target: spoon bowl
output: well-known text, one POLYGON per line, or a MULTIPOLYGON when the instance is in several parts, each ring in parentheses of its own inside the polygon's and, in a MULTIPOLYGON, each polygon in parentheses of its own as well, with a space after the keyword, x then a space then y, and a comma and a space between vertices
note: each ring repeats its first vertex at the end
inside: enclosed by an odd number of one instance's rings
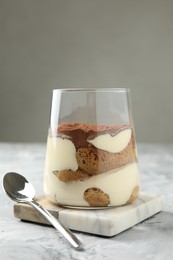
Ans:
POLYGON ((21 202, 32 201, 35 196, 35 192, 34 188, 31 183, 29 183, 25 177, 19 174, 14 172, 10 172, 5 175, 3 179, 3 187, 5 191, 10 198, 16 202, 21 202))
POLYGON ((80 250, 84 248, 83 247, 81 241, 67 228, 57 219, 52 216, 48 211, 35 201, 34 202, 35 192, 34 188, 31 183, 27 181, 27 179, 23 176, 17 173, 13 172, 8 172, 10 173, 6 173, 3 179, 3 188, 6 193, 10 198, 16 202, 21 203, 26 203, 32 206, 37 210, 55 227, 68 241, 76 250, 80 250))

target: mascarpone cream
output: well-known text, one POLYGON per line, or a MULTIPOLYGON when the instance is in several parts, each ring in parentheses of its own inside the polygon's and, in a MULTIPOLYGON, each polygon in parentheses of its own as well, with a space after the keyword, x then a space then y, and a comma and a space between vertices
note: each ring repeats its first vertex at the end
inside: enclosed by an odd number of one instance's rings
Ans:
POLYGON ((120 132, 114 136, 108 133, 101 135, 98 136, 91 140, 86 140, 90 143, 96 147, 96 148, 104 150, 111 153, 117 153, 122 151, 128 144, 131 138, 132 131, 129 127, 129 129, 126 129, 120 132))
POLYGON ((53 168, 55 170, 61 171, 66 169, 70 169, 74 171, 78 170, 78 166, 76 158, 76 150, 74 145, 70 140, 61 138, 59 137, 52 137, 48 136, 47 144, 46 163, 46 164, 49 168, 51 163, 51 168, 53 168))

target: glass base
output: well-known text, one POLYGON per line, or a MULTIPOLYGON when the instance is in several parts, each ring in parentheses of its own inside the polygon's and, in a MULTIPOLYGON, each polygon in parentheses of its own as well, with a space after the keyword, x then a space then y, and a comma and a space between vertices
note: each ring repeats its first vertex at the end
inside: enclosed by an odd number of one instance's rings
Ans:
POLYGON ((92 206, 76 206, 62 205, 58 205, 64 208, 71 209, 77 209, 82 210, 80 209, 85 210, 98 210, 109 209, 117 207, 115 206, 94 206, 96 207, 92 206))

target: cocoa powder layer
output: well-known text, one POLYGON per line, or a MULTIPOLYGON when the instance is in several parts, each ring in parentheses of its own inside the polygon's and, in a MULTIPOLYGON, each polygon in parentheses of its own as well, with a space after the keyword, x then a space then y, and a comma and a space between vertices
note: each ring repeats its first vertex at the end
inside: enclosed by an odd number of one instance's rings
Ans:
MULTIPOLYGON (((70 138, 74 145, 75 145, 76 149, 87 146, 88 144, 87 140, 89 140, 93 139, 97 136, 108 133, 113 136, 114 136, 120 132, 120 131, 133 127, 130 125, 121 125, 113 124, 107 125, 87 124, 72 124, 62 123, 64 124, 60 124, 57 129, 57 136, 59 136, 63 138, 70 138)), ((51 129, 49 133, 50 135, 51 133, 51 129)))

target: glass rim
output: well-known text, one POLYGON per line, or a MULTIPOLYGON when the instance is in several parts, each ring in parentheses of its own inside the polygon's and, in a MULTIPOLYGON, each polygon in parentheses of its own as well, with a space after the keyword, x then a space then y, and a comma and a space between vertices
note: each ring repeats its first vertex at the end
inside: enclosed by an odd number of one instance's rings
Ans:
POLYGON ((86 88, 67 88, 61 89, 63 88, 58 89, 58 88, 51 90, 54 92, 123 92, 125 93, 130 92, 130 88, 88 88, 84 87, 86 88))

